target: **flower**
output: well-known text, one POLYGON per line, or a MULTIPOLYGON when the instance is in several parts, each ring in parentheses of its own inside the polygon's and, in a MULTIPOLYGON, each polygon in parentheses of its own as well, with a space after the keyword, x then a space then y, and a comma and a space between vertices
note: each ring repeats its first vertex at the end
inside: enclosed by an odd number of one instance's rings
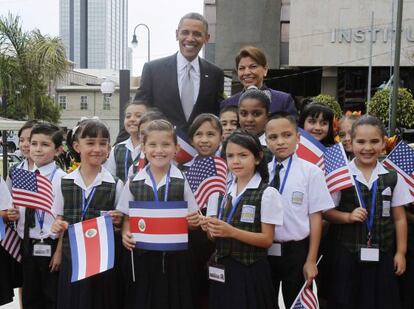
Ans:
POLYGON ((78 168, 81 164, 80 162, 76 162, 76 161, 72 159, 71 162, 71 164, 67 171, 68 174, 72 172, 78 168))

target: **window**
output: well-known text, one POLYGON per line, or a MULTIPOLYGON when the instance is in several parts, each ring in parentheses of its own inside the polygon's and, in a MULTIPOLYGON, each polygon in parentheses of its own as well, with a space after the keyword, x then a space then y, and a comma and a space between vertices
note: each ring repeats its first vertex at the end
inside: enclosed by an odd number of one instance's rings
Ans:
POLYGON ((111 105, 110 107, 111 100, 111 96, 107 95, 104 95, 103 98, 103 110, 110 110, 111 108, 110 109, 111 105))
POLYGON ((67 97, 65 96, 59 96, 59 105, 60 109, 65 110, 67 109, 67 97))
POLYGON ((80 109, 83 110, 87 110, 88 108, 88 100, 87 98, 89 97, 85 96, 81 96, 80 109))

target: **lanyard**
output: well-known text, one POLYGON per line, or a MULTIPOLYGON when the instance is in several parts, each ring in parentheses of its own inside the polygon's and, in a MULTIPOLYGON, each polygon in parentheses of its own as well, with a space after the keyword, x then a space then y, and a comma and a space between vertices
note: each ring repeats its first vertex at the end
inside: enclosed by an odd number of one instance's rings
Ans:
MULTIPOLYGON (((292 163, 292 155, 289 159, 286 171, 282 182, 281 185, 278 190, 280 194, 282 194, 284 190, 285 185, 290 171, 292 163)), ((275 175, 276 172, 277 162, 275 158, 274 163, 273 174, 275 175)))
MULTIPOLYGON (((148 165, 147 172, 149 175, 151 180, 154 197, 155 201, 159 202, 158 194, 157 185, 149 166, 148 165)), ((164 198, 164 202, 166 202, 168 198, 169 187, 170 179, 170 173, 171 165, 168 170, 166 178, 165 191, 164 198)))
POLYGON ((128 163, 129 149, 126 148, 125 156, 124 161, 124 171, 125 179, 129 178, 128 177, 128 168, 129 170, 128 163))
MULTIPOLYGON (((40 229, 40 233, 42 236, 43 232, 44 221, 45 215, 45 211, 40 211, 36 210, 35 212, 37 219, 39 223, 40 229)), ((51 174, 51 177, 50 175, 49 179, 51 183, 57 170, 57 167, 55 167, 51 174)))
MULTIPOLYGON (((243 197, 245 191, 243 191, 237 198, 233 199, 232 200, 232 207, 228 216, 226 220, 227 223, 230 223, 232 218, 233 217, 238 205, 240 201, 243 197)), ((224 195, 223 199, 220 206, 218 218, 221 220, 223 219, 224 213, 225 204, 227 203, 228 195, 224 195)))
POLYGON ((88 197, 87 199, 85 196, 85 191, 86 190, 82 189, 82 209, 81 220, 82 222, 85 217, 86 213, 89 207, 94 195, 96 191, 96 187, 93 187, 93 188, 88 197))
MULTIPOLYGON (((371 233, 373 226, 375 214, 376 204, 376 196, 378 179, 374 181, 371 191, 371 207, 368 219, 366 222, 368 231, 368 243, 370 243, 371 239, 371 233)), ((361 208, 367 209, 362 195, 361 188, 359 183, 356 179, 356 176, 354 176, 355 184, 357 191, 357 192, 360 197, 361 208)))

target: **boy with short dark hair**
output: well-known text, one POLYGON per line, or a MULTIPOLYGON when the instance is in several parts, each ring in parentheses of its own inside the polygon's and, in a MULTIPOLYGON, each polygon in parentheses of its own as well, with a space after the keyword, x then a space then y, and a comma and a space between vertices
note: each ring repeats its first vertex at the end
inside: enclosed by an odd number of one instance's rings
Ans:
POLYGON ((316 262, 322 229, 322 212, 335 206, 328 190, 323 172, 316 166, 298 157, 295 153, 300 137, 295 118, 288 113, 279 113, 271 116, 268 121, 265 128, 266 140, 268 147, 274 155, 273 160, 268 164, 270 185, 275 187, 281 193, 284 212, 284 221, 282 226, 275 228, 275 237, 274 242, 268 253, 268 257, 271 268, 273 282, 276 293, 279 293, 280 282, 282 282, 282 292, 286 308, 290 308, 305 281, 310 285, 318 273, 316 262))

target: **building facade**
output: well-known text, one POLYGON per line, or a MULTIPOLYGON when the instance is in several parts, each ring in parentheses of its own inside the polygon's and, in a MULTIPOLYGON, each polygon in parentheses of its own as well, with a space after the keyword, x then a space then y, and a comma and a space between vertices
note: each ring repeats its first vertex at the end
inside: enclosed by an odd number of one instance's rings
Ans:
POLYGON ((75 68, 106 69, 111 69, 116 70, 129 68, 127 33, 128 17, 128 0, 60 0, 60 36, 65 46, 67 58, 75 63, 75 68))
MULTIPOLYGON (((397 0, 312 0, 259 0, 255 1, 241 0, 205 0, 205 15, 212 27, 214 40, 206 47, 205 57, 216 62, 228 75, 233 77, 233 91, 238 91, 240 86, 234 73, 234 58, 240 48, 245 45, 252 45, 262 48, 267 55, 269 70, 265 83, 272 88, 288 92, 298 99, 323 93, 335 96, 344 109, 364 109, 368 90, 368 67, 371 58, 373 68, 371 93, 391 78, 393 65, 397 0), (373 14, 373 26, 371 38, 371 19, 373 14), (370 56, 370 47, 372 47, 372 58, 370 56)), ((403 25, 401 53, 401 85, 414 91, 414 18, 414 1, 404 1, 403 25)))

